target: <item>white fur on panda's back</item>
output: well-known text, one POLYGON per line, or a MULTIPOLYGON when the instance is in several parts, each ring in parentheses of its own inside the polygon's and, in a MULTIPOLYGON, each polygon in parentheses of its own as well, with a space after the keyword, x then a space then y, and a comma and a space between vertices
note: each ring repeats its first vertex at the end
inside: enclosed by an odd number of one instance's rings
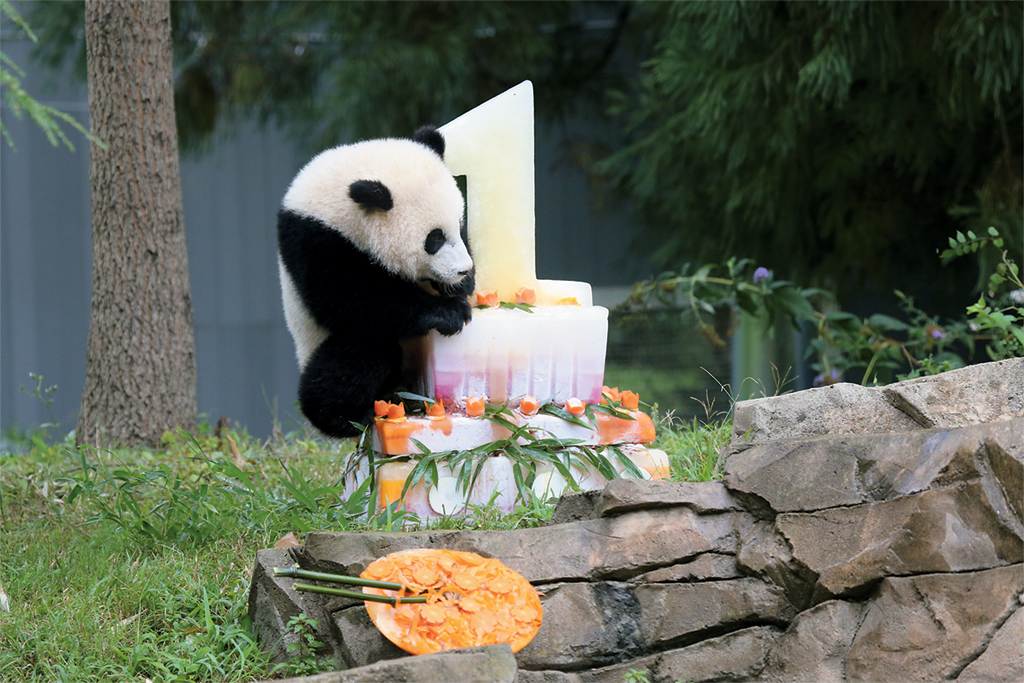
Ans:
POLYGON ((439 156, 423 144, 404 139, 385 139, 361 142, 329 149, 315 157, 296 175, 283 200, 283 208, 316 218, 341 232, 363 251, 374 255, 381 264, 394 273, 415 280, 425 277, 423 242, 430 230, 441 226, 449 240, 458 240, 464 202, 453 177, 439 156), (358 180, 378 181, 388 187, 395 205, 390 211, 366 212, 349 198, 349 185, 358 180), (408 233, 413 226, 418 232, 412 236, 408 233))
POLYGON ((286 324, 294 341, 300 369, 304 369, 309 358, 329 334, 328 330, 317 324, 313 317, 302 301, 287 270, 279 257, 279 269, 282 292, 282 297, 286 324))

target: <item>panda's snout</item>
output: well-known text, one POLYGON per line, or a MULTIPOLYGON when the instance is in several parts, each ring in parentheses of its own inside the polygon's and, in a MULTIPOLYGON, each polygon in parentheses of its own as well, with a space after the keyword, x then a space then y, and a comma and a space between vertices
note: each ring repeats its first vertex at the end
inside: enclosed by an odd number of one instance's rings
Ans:
POLYGON ((453 286, 459 283, 472 274, 474 265, 471 257, 463 241, 459 240, 454 242, 450 241, 446 242, 430 258, 428 267, 431 272, 431 279, 441 281, 453 286))

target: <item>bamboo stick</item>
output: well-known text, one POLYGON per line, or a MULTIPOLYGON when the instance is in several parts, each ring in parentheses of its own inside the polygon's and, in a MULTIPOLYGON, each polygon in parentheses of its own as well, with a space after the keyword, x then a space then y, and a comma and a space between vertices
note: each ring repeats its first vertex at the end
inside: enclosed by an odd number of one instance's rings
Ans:
MULTIPOLYGON (((386 603, 393 606, 397 605, 395 597, 383 596, 336 588, 319 586, 301 583, 296 583, 292 586, 296 591, 312 592, 351 598, 357 600, 386 603)), ((401 599, 400 603, 425 603, 427 598, 424 596, 414 596, 401 599)))
POLYGON ((281 568, 276 566, 273 571, 276 576, 280 576, 338 583, 398 591, 402 589, 402 584, 392 582, 380 581, 327 573, 315 572, 292 567, 281 568))

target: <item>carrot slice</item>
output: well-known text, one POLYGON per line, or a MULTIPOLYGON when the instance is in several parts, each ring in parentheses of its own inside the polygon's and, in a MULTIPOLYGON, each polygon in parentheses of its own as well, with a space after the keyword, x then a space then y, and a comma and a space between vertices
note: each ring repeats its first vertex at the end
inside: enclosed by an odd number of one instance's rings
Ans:
POLYGON ((565 408, 571 415, 578 417, 582 416, 585 412, 585 403, 581 400, 577 398, 571 398, 566 401, 565 408))
POLYGON ((524 395, 520 402, 519 411, 525 415, 535 415, 539 410, 540 405, 538 400, 531 395, 524 395))
POLYGON ((638 410, 639 406, 639 399, 638 394, 628 390, 621 393, 621 403, 624 408, 631 410, 638 410))
POLYGON ((466 409, 466 413, 471 417, 477 417, 482 415, 485 411, 485 403, 483 397, 474 397, 467 398, 466 409))
POLYGON ((516 302, 519 304, 525 304, 534 305, 536 302, 536 295, 533 289, 523 287, 516 291, 516 302))
POLYGON ((387 415, 389 408, 391 404, 388 402, 379 400, 374 402, 374 409, 375 415, 379 417, 383 417, 387 415))
POLYGON ((499 307, 500 302, 496 291, 482 290, 476 292, 476 301, 478 306, 499 307))
POLYGON ((602 386, 602 398, 601 403, 608 403, 609 401, 621 401, 620 394, 618 387, 609 388, 608 386, 602 386))

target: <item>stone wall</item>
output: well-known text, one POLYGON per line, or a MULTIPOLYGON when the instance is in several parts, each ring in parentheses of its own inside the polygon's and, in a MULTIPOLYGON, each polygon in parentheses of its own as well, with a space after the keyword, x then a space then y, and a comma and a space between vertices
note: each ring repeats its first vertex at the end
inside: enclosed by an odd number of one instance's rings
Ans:
POLYGON ((382 534, 312 533, 303 547, 259 551, 250 594, 250 609, 261 643, 279 659, 286 657, 284 622, 302 611, 319 620, 325 649, 345 671, 310 678, 316 681, 487 680, 557 683, 619 682, 631 670, 645 671, 650 681, 1024 681, 1024 563, 1024 360, 1015 358, 875 389, 844 384, 737 404, 734 441, 725 449, 725 480, 698 484, 615 479, 602 491, 563 497, 547 527, 503 532, 425 532, 382 534), (298 563, 302 568, 355 575, 383 554, 418 547, 443 547, 496 557, 531 581, 543 595, 544 622, 535 639, 515 656, 506 645, 422 658, 409 658, 376 631, 360 602, 292 591, 290 579, 274 578, 271 567, 298 563))

